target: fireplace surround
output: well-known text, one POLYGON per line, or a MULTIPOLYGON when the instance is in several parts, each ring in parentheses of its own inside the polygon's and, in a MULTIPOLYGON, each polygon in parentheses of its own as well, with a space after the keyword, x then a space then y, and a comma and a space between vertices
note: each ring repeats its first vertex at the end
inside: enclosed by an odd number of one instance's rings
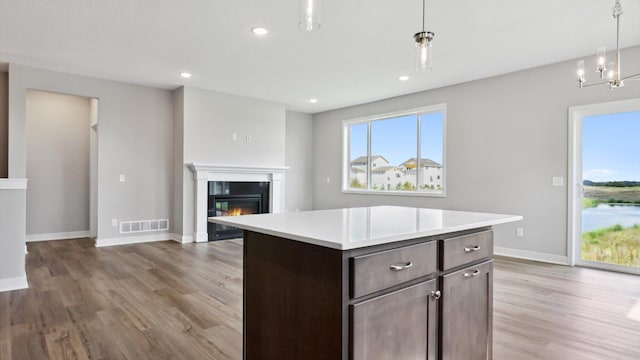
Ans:
POLYGON ((208 230, 208 205, 209 181, 222 182, 269 182, 269 212, 274 213, 284 212, 284 185, 285 173, 288 167, 253 166, 207 164, 199 163, 192 163, 188 165, 194 173, 195 189, 194 230, 194 241, 199 242, 205 242, 209 241, 208 230))

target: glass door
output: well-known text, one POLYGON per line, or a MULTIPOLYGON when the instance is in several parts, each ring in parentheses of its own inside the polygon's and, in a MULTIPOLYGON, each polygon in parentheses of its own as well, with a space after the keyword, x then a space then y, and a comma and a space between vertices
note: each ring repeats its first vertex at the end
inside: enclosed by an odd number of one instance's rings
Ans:
POLYGON ((587 114, 579 117, 575 135, 580 139, 575 143, 580 144, 575 168, 578 173, 574 174, 574 183, 579 187, 574 200, 576 204, 574 235, 575 264, 586 266, 640 274, 640 107, 635 111, 616 111, 613 106, 609 111, 587 114))

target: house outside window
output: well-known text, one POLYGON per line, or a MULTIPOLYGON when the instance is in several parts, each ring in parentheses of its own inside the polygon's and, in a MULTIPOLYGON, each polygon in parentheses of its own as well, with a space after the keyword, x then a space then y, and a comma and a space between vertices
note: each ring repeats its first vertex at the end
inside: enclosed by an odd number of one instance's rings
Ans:
POLYGON ((445 196, 446 185, 445 167, 446 103, 432 106, 393 113, 343 121, 343 192, 352 193, 365 193, 432 196, 445 196))

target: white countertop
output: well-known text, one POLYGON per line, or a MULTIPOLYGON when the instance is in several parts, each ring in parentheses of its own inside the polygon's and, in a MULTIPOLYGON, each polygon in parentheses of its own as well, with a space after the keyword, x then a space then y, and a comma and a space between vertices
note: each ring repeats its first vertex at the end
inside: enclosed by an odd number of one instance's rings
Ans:
POLYGON ((264 214, 218 217, 210 217, 209 222, 225 225, 340 250, 346 250, 375 245, 489 226, 522 220, 522 216, 408 207, 392 206, 367 207, 309 211, 274 214, 264 214))

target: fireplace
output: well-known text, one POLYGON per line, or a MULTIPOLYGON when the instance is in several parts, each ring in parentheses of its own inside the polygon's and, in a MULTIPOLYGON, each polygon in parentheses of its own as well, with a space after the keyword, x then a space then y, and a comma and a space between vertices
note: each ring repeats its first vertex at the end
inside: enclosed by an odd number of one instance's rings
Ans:
MULTIPOLYGON (((269 213, 269 182, 241 182, 219 181, 209 181, 208 212, 207 217, 228 216, 238 216, 252 214, 269 213)), ((207 224, 208 241, 213 241, 234 238, 238 238, 243 236, 242 230, 228 226, 211 223, 207 224)))
POLYGON ((192 163, 188 165, 193 172, 195 184, 194 229, 193 236, 184 235, 181 242, 204 242, 209 241, 209 235, 208 214, 210 194, 217 194, 210 191, 211 182, 260 182, 269 184, 268 195, 270 199, 262 201, 263 212, 280 213, 284 211, 284 184, 285 172, 289 167, 262 166, 227 165, 192 163))

